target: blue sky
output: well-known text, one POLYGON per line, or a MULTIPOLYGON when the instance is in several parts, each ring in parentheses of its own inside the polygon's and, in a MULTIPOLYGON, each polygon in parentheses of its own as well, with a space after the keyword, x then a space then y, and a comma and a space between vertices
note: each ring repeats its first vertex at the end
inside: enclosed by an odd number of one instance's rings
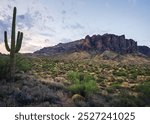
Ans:
MULTIPOLYGON (((108 33, 119 35, 125 34, 127 39, 131 38, 138 42, 138 45, 146 45, 150 47, 150 12, 149 14, 150 6, 150 0, 25 0, 27 1, 21 0, 0 0, 0 32, 2 35, 4 30, 8 30, 10 32, 11 19, 13 6, 16 6, 18 10, 17 17, 17 29, 23 31, 25 36, 22 47, 22 52, 32 52, 39 49, 43 47, 51 46, 57 44, 61 42, 67 42, 72 41, 83 38, 87 35, 101 34, 108 33)), ((6 52, 4 48, 3 39, 3 34, 0 38, 0 52, 6 52)))

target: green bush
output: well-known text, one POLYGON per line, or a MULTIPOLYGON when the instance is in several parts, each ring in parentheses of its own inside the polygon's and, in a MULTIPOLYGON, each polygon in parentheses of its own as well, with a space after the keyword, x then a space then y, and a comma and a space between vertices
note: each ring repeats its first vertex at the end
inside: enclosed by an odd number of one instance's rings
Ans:
POLYGON ((137 74, 135 73, 133 73, 129 75, 129 78, 134 80, 137 79, 137 74))
POLYGON ((116 76, 125 76, 126 77, 127 76, 127 72, 126 72, 123 70, 118 70, 116 71, 117 70, 113 71, 113 75, 116 76))
POLYGON ((105 69, 103 68, 110 68, 111 66, 107 64, 102 64, 98 67, 105 69))
POLYGON ((112 83, 111 87, 117 89, 121 88, 121 83, 115 82, 113 83, 112 83))
POLYGON ((70 91, 74 94, 80 94, 84 96, 88 96, 93 94, 97 92, 98 90, 98 88, 96 82, 93 77, 88 74, 81 73, 77 72, 69 72, 68 74, 68 78, 73 84, 68 88, 69 90, 70 91))
MULTIPOLYGON (((10 69, 10 65, 9 62, 10 64, 10 60, 9 56, 3 55, 1 56, 0 57, 0 79, 9 79, 10 69)), ((16 58, 16 69, 20 71, 24 71, 25 72, 31 69, 32 66, 30 60, 20 55, 17 55, 16 58)))
POLYGON ((31 69, 32 65, 30 60, 28 58, 24 57, 21 55, 17 55, 16 58, 16 68, 20 71, 24 71, 25 72, 31 69))
POLYGON ((142 93, 143 96, 149 98, 150 98, 150 81, 146 81, 148 82, 145 82, 142 84, 136 87, 137 91, 141 93, 142 93))

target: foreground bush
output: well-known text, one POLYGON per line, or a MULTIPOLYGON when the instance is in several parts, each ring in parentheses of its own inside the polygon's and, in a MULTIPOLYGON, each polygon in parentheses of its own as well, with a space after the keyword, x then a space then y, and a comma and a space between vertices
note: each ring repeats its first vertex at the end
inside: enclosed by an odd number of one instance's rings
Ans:
MULTIPOLYGON (((1 55, 0 58, 0 80, 3 79, 9 79, 10 77, 10 61, 9 56, 3 55, 1 55)), ((17 55, 16 58, 16 71, 24 71, 25 72, 31 69, 32 65, 30 61, 31 60, 29 60, 21 55, 17 55)))
POLYGON ((150 106, 150 81, 147 81, 142 84, 136 87, 136 89, 140 94, 140 96, 139 96, 142 101, 144 102, 144 106, 150 106))
POLYGON ((17 55, 16 58, 16 68, 20 71, 24 71, 25 72, 31 69, 32 65, 30 60, 27 58, 21 55, 17 55))
POLYGON ((10 70, 9 69, 9 57, 7 56, 0 56, 0 80, 3 79, 8 79, 9 78, 9 74, 10 70))
POLYGON ((69 90, 70 91, 74 94, 80 94, 84 96, 88 96, 93 94, 97 92, 98 90, 98 88, 96 82, 93 77, 87 74, 76 72, 69 72, 68 74, 68 78, 73 84, 68 88, 69 90))

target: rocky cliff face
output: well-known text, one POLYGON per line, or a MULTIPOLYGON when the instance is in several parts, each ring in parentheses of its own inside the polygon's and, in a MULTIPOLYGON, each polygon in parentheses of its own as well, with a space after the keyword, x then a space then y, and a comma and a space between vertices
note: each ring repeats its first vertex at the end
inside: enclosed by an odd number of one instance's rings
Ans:
POLYGON ((138 52, 137 51, 137 42, 133 41, 135 40, 129 39, 125 39, 125 36, 124 35, 120 36, 115 35, 111 34, 103 34, 105 35, 100 36, 102 35, 93 35, 92 37, 88 36, 85 37, 85 39, 81 40, 81 42, 80 46, 82 50, 96 50, 100 52, 103 52, 107 50, 112 51, 123 54, 132 53, 138 52))
POLYGON ((52 55, 64 53, 73 52, 83 51, 92 52, 101 53, 107 50, 108 51, 113 51, 121 54, 136 53, 138 50, 137 42, 131 39, 127 39, 126 40, 125 35, 118 36, 113 34, 105 34, 103 35, 93 35, 91 38, 89 35, 87 36, 83 39, 68 43, 61 43, 55 46, 51 47, 47 47, 35 52, 37 54, 48 55, 52 55))
POLYGON ((143 54, 149 57, 150 57, 150 48, 146 46, 138 46, 138 51, 143 54))

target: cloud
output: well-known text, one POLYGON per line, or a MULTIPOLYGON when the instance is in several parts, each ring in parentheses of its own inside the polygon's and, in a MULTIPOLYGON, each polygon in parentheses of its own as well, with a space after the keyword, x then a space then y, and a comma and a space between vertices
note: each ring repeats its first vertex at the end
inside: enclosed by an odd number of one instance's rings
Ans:
POLYGON ((73 29, 84 29, 84 26, 80 25, 82 24, 77 23, 73 25, 71 25, 69 26, 73 29))
POLYGON ((77 29, 84 29, 85 27, 78 23, 74 23, 76 24, 72 24, 63 26, 63 29, 72 29, 70 30, 74 29, 76 30, 77 29))
POLYGON ((8 54, 8 52, 5 47, 5 45, 2 41, 2 43, 0 43, 0 52, 3 53, 8 54))
MULTIPOLYGON (((49 24, 54 23, 55 20, 51 14, 50 16, 49 10, 44 6, 46 5, 42 4, 39 0, 31 0, 30 3, 30 5, 28 2, 24 3, 24 1, 20 0, 1 0, 0 3, 1 4, 0 9, 0 34, 4 34, 5 29, 8 33, 8 36, 9 40, 11 36, 11 32, 12 14, 13 6, 18 6, 17 9, 17 20, 16 33, 18 30, 23 32, 24 34, 23 44, 22 45, 21 52, 32 52, 39 49, 40 48, 45 47, 48 45, 53 45, 55 40, 53 39, 53 42, 51 42, 47 39, 52 39, 51 37, 53 37, 56 32, 55 33, 55 28, 54 28, 49 24), (21 7, 22 5, 22 9, 21 7)), ((4 36, 2 35, 0 35, 0 52, 5 53, 6 53, 6 51, 3 42, 4 36)))
POLYGON ((67 42, 71 42, 72 40, 73 39, 66 38, 62 38, 60 41, 63 43, 67 42))

